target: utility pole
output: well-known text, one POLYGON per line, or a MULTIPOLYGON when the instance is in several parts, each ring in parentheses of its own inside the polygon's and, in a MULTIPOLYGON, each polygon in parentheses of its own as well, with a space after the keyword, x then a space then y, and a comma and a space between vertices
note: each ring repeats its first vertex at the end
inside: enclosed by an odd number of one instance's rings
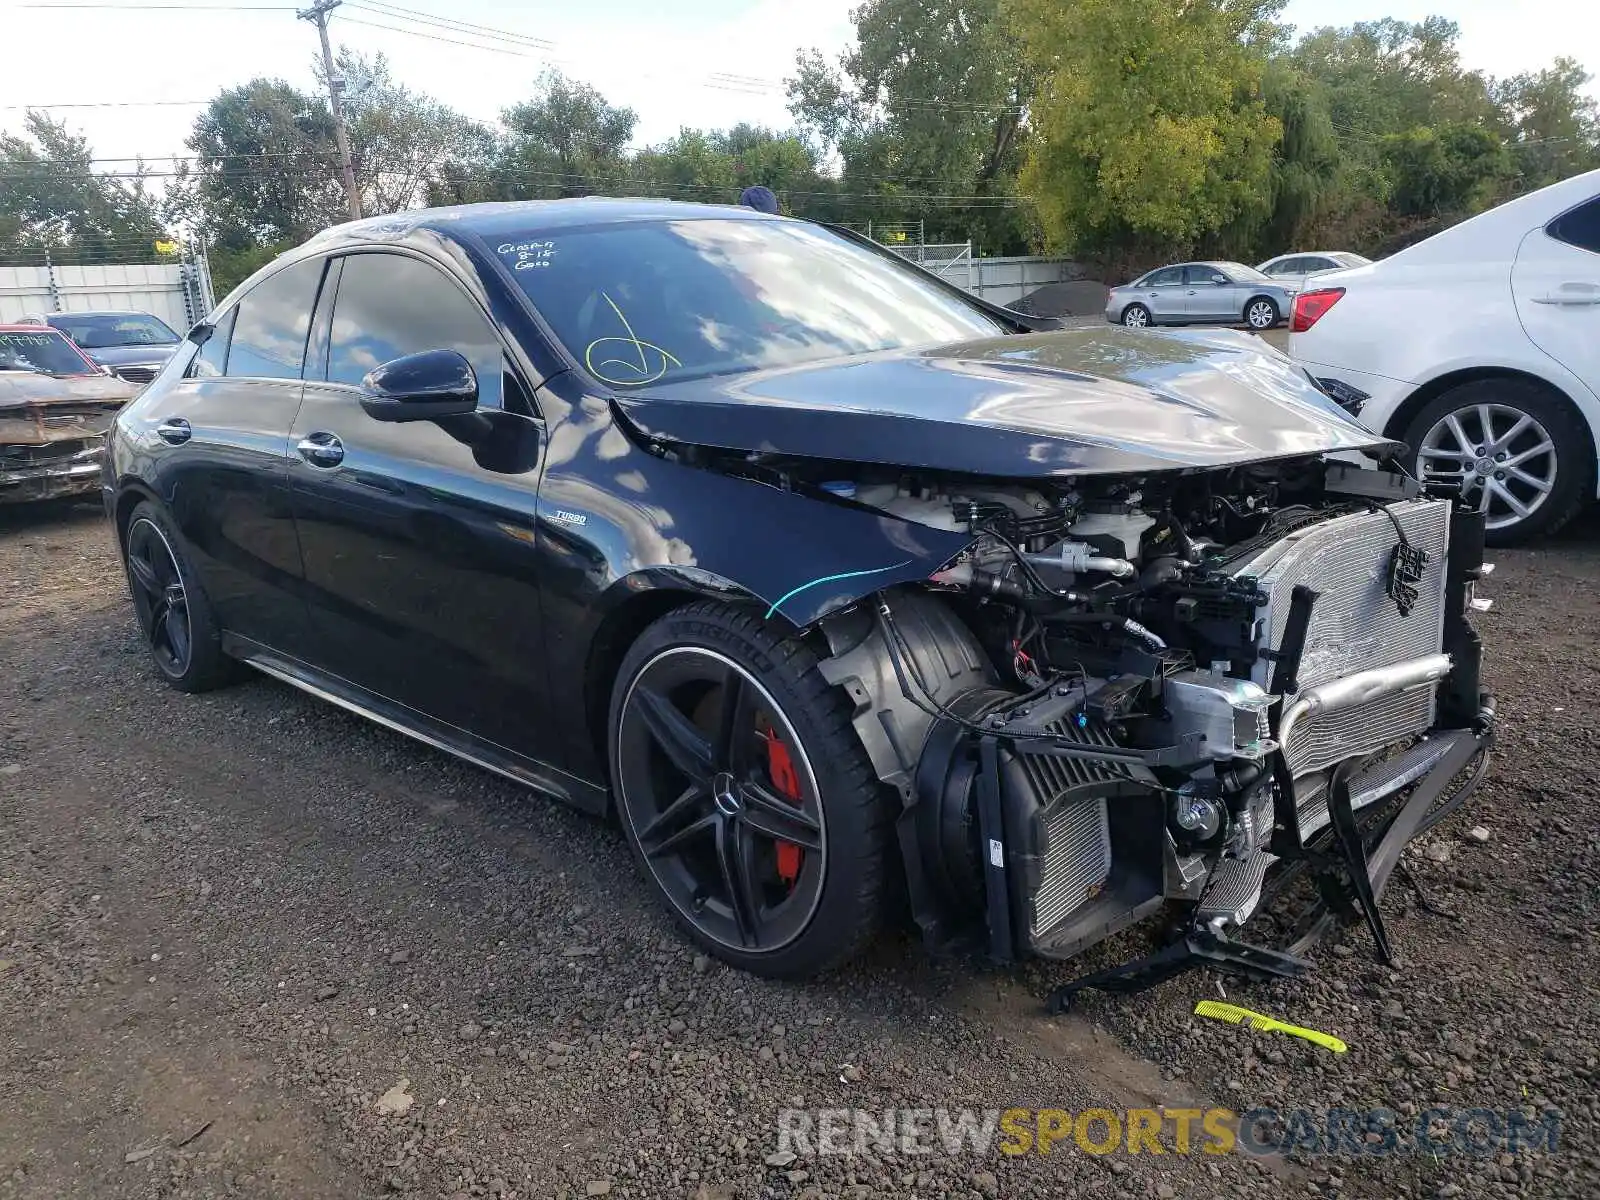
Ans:
POLYGON ((342 0, 318 0, 311 8, 297 13, 297 18, 314 22, 318 29, 340 163, 340 169, 347 197, 349 216, 358 220, 362 215, 360 196, 356 185, 348 136, 345 124, 341 96, 345 80, 336 74, 327 29, 327 14, 339 6, 342 0))

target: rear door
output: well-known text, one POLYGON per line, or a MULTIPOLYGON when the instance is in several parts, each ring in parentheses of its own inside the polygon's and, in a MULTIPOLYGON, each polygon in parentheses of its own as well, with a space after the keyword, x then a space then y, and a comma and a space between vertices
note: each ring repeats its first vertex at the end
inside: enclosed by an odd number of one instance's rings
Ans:
POLYGON ((188 546, 207 595, 223 628, 290 654, 302 652, 307 629, 306 612, 298 594, 303 568, 289 502, 287 475, 290 429, 300 404, 307 335, 325 264, 319 257, 292 263, 261 280, 223 315, 184 373, 153 405, 142 406, 144 443, 150 456, 148 476, 155 481, 188 546))
POLYGON ((1527 234, 1521 243, 1512 272, 1512 288, 1519 320, 1532 342, 1572 372, 1592 391, 1600 394, 1600 197, 1596 197, 1527 234))
POLYGON ((503 344, 489 317, 463 285, 430 260, 402 253, 370 251, 342 256, 320 361, 313 362, 303 405, 292 432, 294 502, 320 664, 363 689, 527 757, 553 763, 561 754, 552 733, 542 638, 535 512, 544 436, 524 383, 508 365, 503 344), (455 349, 471 362, 479 385, 479 411, 465 418, 395 423, 377 421, 361 409, 359 383, 372 368, 404 355, 434 349, 455 349))

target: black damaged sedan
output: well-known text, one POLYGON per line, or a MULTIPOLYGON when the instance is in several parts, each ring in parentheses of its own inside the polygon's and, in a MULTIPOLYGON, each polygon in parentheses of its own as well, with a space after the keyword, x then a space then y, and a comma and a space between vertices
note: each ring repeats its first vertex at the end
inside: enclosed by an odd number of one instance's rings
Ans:
POLYGON ((1463 801, 1486 764, 1493 719, 1468 618, 1481 562, 1483 519, 1447 492, 1421 487, 1288 360, 1245 334, 1062 329, 985 304, 847 231, 735 209, 651 201, 586 199, 417 211, 333 228, 267 266, 222 302, 111 429, 104 485, 139 622, 161 675, 187 692, 222 686, 250 667, 597 814, 614 813, 652 886, 696 941, 732 964, 772 975, 807 976, 851 956, 892 913, 908 913, 929 943, 1064 958, 1164 909, 1174 937, 1154 954, 1074 984, 1133 989, 1202 961, 1256 976, 1299 972, 1304 949, 1339 921, 1365 919, 1386 955, 1378 898, 1404 844, 1463 801), (1308 906, 1278 900, 1305 876, 1319 883, 1308 906))

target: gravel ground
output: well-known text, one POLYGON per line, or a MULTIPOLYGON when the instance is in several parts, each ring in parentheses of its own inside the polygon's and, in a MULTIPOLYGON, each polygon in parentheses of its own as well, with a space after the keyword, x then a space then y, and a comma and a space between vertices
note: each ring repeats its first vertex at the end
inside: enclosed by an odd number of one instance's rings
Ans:
POLYGON ((1436 916, 1396 885, 1384 903, 1401 962, 1379 968, 1363 931, 1320 950, 1314 977, 1268 989, 1194 973, 1132 1000, 1090 995, 1070 1017, 1046 1019, 1039 1000, 1075 972, 1061 965, 1002 973, 965 960, 932 961, 904 935, 888 938, 868 960, 808 987, 765 983, 697 957, 652 903, 616 831, 263 678, 199 698, 168 692, 146 667, 105 525, 91 507, 0 512, 0 1097, 0 1197, 130 1196, 877 1197, 1595 1196, 1600 1190, 1596 1137, 1596 911, 1600 861, 1599 535, 1594 523, 1538 550, 1497 554, 1496 610, 1483 619, 1503 723, 1499 758, 1479 799, 1410 856, 1436 916), (1265 1162, 1240 1156, 1038 1154, 777 1158, 780 1107, 1208 1106, 1559 1108, 1565 1115, 1557 1152, 1498 1157, 1365 1156, 1265 1162), (1222 987, 1239 1002, 1342 1035, 1352 1047, 1344 1056, 1188 1015, 1222 987))

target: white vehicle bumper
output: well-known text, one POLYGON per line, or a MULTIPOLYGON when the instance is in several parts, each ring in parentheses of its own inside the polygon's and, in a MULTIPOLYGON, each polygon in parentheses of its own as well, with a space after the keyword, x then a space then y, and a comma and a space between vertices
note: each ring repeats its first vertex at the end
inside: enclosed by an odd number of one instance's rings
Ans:
MULTIPOLYGON (((1384 432, 1388 423, 1403 401, 1417 389, 1415 384, 1341 366, 1333 366, 1298 357, 1296 361, 1315 378, 1335 380, 1366 395, 1355 414, 1361 425, 1380 433, 1384 432)), ((1396 438, 1403 437, 1404 429, 1392 431, 1396 438)))

